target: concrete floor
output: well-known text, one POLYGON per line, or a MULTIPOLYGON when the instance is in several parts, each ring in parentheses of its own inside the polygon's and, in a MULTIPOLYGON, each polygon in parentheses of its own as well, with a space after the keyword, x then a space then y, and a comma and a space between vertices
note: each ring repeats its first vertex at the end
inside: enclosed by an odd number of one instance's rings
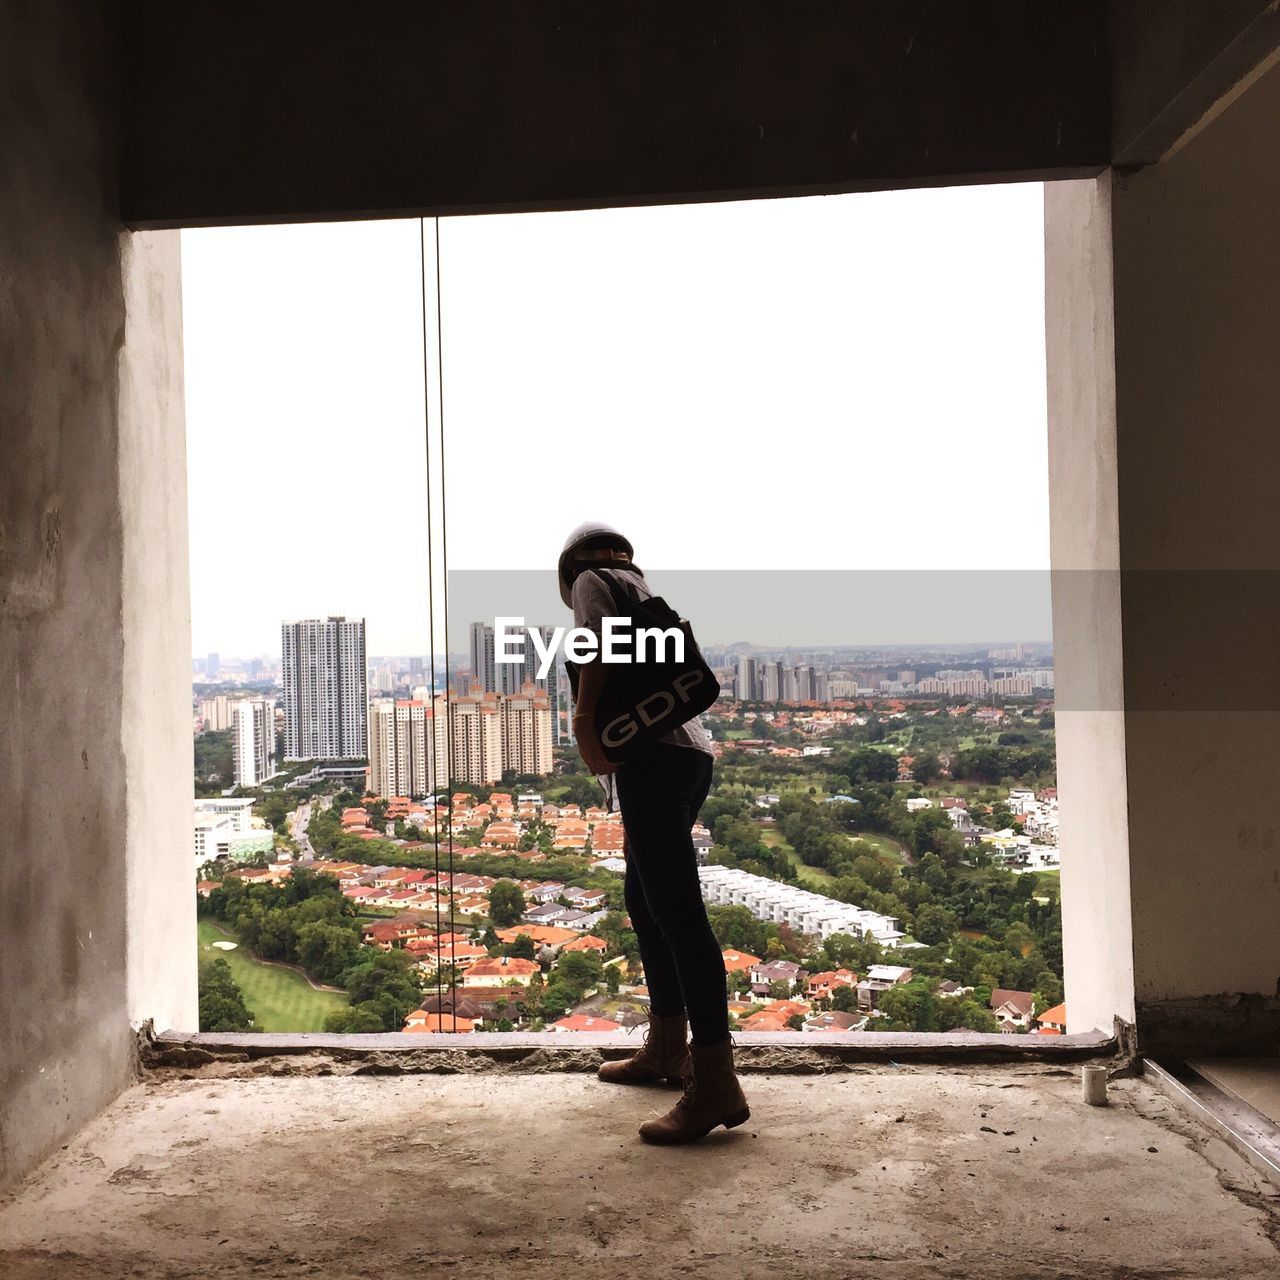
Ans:
POLYGON ((1280 1271, 1280 1196, 1141 1081, 1114 1083, 1110 1109, 1084 1108, 1075 1074, 1058 1067, 852 1069, 820 1077, 749 1075, 745 1081, 754 1114, 748 1125, 687 1149, 650 1148, 635 1139, 635 1126, 674 1094, 606 1087, 583 1074, 163 1079, 133 1088, 0 1207, 0 1273, 10 1280, 136 1277, 389 1277, 445 1274, 469 1277, 767 1277, 989 1278, 1275 1277, 1280 1271))

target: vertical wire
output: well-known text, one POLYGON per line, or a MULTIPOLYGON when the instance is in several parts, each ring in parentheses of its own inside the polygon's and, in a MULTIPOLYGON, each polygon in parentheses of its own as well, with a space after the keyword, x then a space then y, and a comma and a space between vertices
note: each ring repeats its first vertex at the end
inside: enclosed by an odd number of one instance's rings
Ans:
MULTIPOLYGON (((436 674, 434 616, 434 526, 432 496, 430 388, 426 264, 425 218, 420 218, 420 267, 424 416, 426 455, 426 474, 428 611, 431 729, 430 747, 433 760, 432 783, 438 784, 439 761, 436 757, 436 674)), ((440 855, 439 844, 438 785, 433 785, 432 828, 433 832, 436 945, 436 983, 438 1027, 443 1025, 443 983, 440 941, 440 855)), ((437 303, 438 299, 438 265, 437 261, 437 303)), ((446 702, 446 725, 448 720, 448 706, 446 702)))
MULTIPOLYGON (((443 384, 443 367, 440 233, 439 216, 434 217, 435 246, 435 271, 437 326, 437 378, 439 437, 439 467, 441 478, 440 510, 441 555, 445 578, 443 617, 444 631, 444 669, 446 692, 446 757, 449 781, 450 801, 446 814, 450 887, 449 919, 450 923, 451 983, 452 1004, 456 1010, 457 996, 457 977, 456 958, 454 846, 452 830, 452 781, 454 761, 450 694, 448 557, 445 437, 443 384)), ((457 1031, 456 1013, 451 1026, 457 1031)))

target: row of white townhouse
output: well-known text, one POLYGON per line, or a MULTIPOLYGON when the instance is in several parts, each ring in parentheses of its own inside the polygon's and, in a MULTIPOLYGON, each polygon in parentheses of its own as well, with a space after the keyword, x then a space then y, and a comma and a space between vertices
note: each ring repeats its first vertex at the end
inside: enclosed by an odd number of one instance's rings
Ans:
POLYGON ((898 928, 897 919, 738 869, 715 865, 699 867, 703 900, 714 905, 739 905, 747 907, 757 919, 788 926, 801 933, 816 935, 824 939, 842 932, 857 937, 869 936, 888 946, 894 946, 905 936, 898 928))

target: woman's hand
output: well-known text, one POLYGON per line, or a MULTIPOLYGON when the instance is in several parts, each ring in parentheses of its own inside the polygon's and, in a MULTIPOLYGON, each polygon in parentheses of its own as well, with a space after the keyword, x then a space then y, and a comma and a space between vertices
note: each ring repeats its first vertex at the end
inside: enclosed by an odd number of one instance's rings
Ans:
POLYGON ((608 775, 615 771, 616 765, 607 759, 592 719, 587 716, 575 716, 573 727, 579 750, 585 764, 592 773, 598 775, 608 775))

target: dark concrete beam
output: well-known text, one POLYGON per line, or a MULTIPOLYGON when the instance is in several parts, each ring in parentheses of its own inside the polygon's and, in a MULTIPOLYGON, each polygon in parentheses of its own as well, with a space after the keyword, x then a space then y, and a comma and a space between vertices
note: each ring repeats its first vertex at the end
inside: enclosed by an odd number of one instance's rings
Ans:
POLYGON ((1109 41, 1111 46, 1113 107, 1112 162, 1121 167, 1156 163, 1228 92, 1280 46, 1280 2, 1271 0, 1111 0, 1109 41))
POLYGON ((657 0, 602 4, 597 0, 443 0, 352 5, 299 0, 131 0, 131 109, 123 190, 125 220, 135 227, 575 207, 844 191, 1098 173, 1109 159, 1108 74, 1103 0, 810 0, 801 5, 765 0, 657 0))

